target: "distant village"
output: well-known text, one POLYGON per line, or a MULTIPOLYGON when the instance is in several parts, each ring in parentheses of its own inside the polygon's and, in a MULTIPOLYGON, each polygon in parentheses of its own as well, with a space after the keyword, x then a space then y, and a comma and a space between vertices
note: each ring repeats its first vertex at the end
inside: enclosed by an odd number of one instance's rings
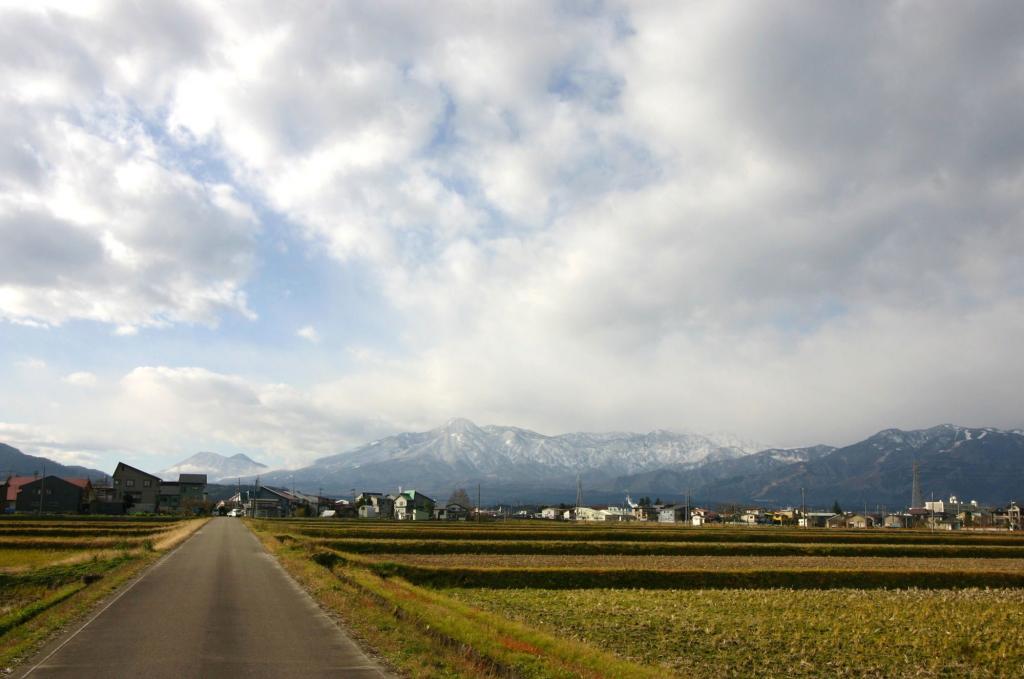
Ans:
POLYGON ((8 476, 0 485, 3 512, 50 514, 214 514, 268 518, 309 517, 409 521, 451 521, 513 519, 618 523, 627 522, 650 522, 699 526, 717 524, 761 526, 766 525, 825 528, 921 528, 937 530, 1023 530, 1021 508, 1015 501, 995 508, 952 496, 945 500, 920 501, 918 492, 908 510, 844 512, 837 502, 829 512, 793 507, 774 509, 753 506, 710 509, 685 503, 664 503, 659 499, 641 498, 635 502, 627 494, 623 505, 573 505, 483 508, 472 502, 465 490, 457 490, 444 504, 412 488, 391 493, 362 492, 347 500, 256 483, 238 486, 235 495, 213 503, 208 499, 206 474, 180 474, 177 481, 168 481, 119 461, 111 478, 101 481, 52 475, 8 476))

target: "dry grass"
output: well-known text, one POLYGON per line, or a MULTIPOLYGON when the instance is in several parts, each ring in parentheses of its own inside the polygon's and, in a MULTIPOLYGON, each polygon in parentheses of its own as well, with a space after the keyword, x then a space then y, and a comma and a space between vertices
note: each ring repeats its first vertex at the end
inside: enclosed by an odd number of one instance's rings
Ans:
POLYGON ((161 537, 153 542, 153 547, 158 551, 166 551, 174 548, 198 530, 208 522, 210 518, 199 518, 184 521, 162 534, 161 537))
POLYGON ((1006 559, 882 557, 812 557, 699 556, 570 555, 458 554, 384 554, 367 555, 367 561, 401 563, 417 565, 453 568, 520 568, 613 569, 701 570, 718 571, 792 569, 915 571, 991 571, 1024 572, 1024 559, 1006 559))
POLYGON ((662 669, 665 675, 699 677, 1011 677, 1024 676, 1024 590, 881 591, 701 590, 647 592, 635 590, 538 591, 534 590, 451 590, 444 593, 465 603, 615 652, 625 659, 662 669))

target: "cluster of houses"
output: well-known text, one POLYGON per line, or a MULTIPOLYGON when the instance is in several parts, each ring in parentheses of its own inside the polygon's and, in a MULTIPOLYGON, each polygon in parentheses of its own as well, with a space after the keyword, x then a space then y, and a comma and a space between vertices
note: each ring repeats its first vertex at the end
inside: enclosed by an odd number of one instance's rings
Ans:
POLYGON ((277 518, 299 516, 318 516, 324 518, 390 519, 402 521, 447 520, 466 520, 472 513, 471 509, 455 502, 439 505, 435 500, 416 490, 400 490, 394 494, 386 494, 378 492, 362 492, 352 500, 330 498, 277 487, 255 484, 253 488, 240 488, 235 495, 217 505, 217 509, 222 513, 232 511, 249 516, 263 518, 277 518))
POLYGON ((158 477, 119 461, 111 478, 96 481, 86 478, 70 478, 53 475, 9 476, 0 484, 0 497, 4 499, 3 513, 81 514, 193 513, 202 509, 207 501, 207 477, 203 474, 181 474, 177 481, 165 481, 158 477))
MULTIPOLYGON (((895 512, 802 511, 798 508, 770 509, 754 508, 723 512, 687 504, 635 503, 627 496, 625 506, 578 506, 542 507, 507 515, 514 518, 596 522, 652 521, 661 523, 701 525, 721 523, 751 525, 784 525, 825 528, 899 528, 1024 530, 1021 508, 1015 501, 1001 507, 981 507, 976 501, 964 502, 953 496, 948 499, 923 502, 923 506, 895 512)), ((207 510, 207 477, 203 474, 181 474, 176 481, 168 481, 119 461, 112 477, 100 481, 51 475, 9 476, 0 483, 0 509, 5 513, 82 513, 101 514, 190 513, 207 510)), ((264 517, 318 516, 325 518, 348 518, 408 521, 480 519, 506 516, 498 512, 469 507, 455 501, 441 504, 419 491, 399 489, 397 493, 363 492, 348 501, 255 483, 253 487, 239 488, 237 494, 215 506, 220 513, 264 517)))
POLYGON ((686 504, 669 504, 637 505, 627 497, 626 507, 605 506, 587 507, 545 507, 535 517, 552 520, 613 522, 634 521, 656 521, 660 523, 701 525, 719 523, 746 525, 781 525, 826 528, 926 528, 939 530, 976 529, 1024 530, 1021 507, 1014 501, 1002 507, 981 507, 976 501, 960 502, 955 495, 946 500, 924 502, 924 506, 896 512, 869 512, 803 511, 799 508, 768 509, 752 508, 726 513, 686 504))

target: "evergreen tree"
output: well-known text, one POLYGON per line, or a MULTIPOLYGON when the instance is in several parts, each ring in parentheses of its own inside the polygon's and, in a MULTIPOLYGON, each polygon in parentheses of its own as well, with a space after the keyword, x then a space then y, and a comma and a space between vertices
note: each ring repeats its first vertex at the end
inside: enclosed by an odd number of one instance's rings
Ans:
POLYGON ((840 505, 837 500, 834 503, 832 510, 834 514, 842 514, 843 512, 840 505))

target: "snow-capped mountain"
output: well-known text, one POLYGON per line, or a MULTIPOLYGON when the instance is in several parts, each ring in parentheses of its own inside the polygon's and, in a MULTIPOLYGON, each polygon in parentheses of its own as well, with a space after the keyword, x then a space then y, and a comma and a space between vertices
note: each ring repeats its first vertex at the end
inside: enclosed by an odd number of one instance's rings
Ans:
POLYGON ((369 443, 350 451, 316 460, 313 465, 299 470, 272 473, 263 477, 266 483, 314 484, 328 488, 374 487, 388 489, 401 485, 429 490, 446 490, 458 485, 481 483, 534 490, 573 487, 577 473, 591 487, 619 476, 667 467, 678 469, 695 467, 715 461, 739 458, 758 450, 759 446, 732 438, 660 430, 644 434, 622 432, 602 433, 574 433, 551 436, 520 428, 505 426, 478 426, 466 419, 454 418, 440 427, 426 432, 401 434, 369 443))
POLYGON ((158 473, 160 477, 166 480, 176 480, 180 474, 206 474, 210 483, 225 480, 233 481, 239 477, 251 476, 262 473, 269 468, 265 465, 255 461, 241 453, 228 457, 212 452, 200 452, 158 473))
POLYGON ((718 436, 660 431, 646 433, 577 433, 549 436, 517 427, 477 426, 465 419, 453 419, 435 430, 391 436, 337 455, 322 458, 302 469, 263 473, 262 482, 347 495, 352 490, 392 491, 398 487, 414 488, 443 500, 454 488, 482 485, 486 501, 573 501, 578 474, 583 483, 586 502, 621 501, 625 491, 676 500, 688 493, 701 502, 799 503, 802 489, 808 502, 830 507, 833 501, 888 503, 895 507, 909 502, 913 461, 919 462, 922 491, 941 497, 955 494, 993 503, 1018 498, 1024 485, 1024 434, 1014 431, 946 425, 920 430, 886 429, 860 442, 839 448, 822 445, 791 449, 768 448, 718 436))
POLYGON ((722 500, 760 500, 779 503, 796 503, 803 488, 808 501, 826 506, 835 500, 848 503, 888 503, 894 506, 905 506, 910 503, 914 461, 918 463, 921 487, 925 497, 945 498, 954 495, 986 502, 1003 502, 1020 497, 1024 484, 1024 436, 1020 432, 986 428, 974 428, 945 424, 921 430, 886 429, 864 440, 803 461, 761 469, 752 468, 746 473, 707 484, 701 490, 707 496, 722 500))

